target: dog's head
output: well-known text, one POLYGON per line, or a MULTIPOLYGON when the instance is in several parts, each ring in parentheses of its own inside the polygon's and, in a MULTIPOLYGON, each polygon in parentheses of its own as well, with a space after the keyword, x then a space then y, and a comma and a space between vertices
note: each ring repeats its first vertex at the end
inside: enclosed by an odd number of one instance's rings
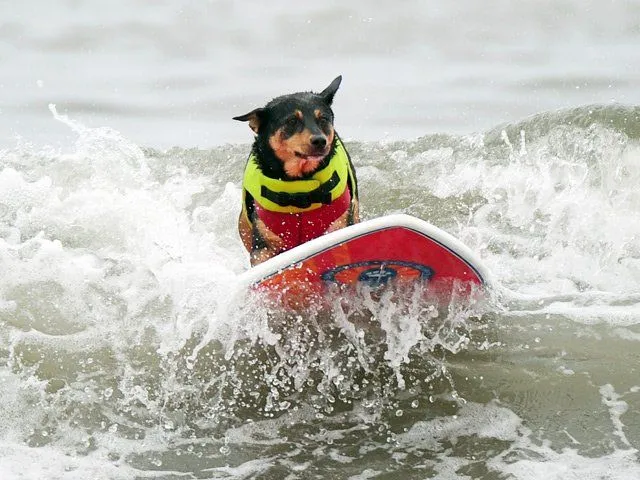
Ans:
POLYGON ((286 95, 275 98, 262 108, 258 108, 244 115, 234 117, 235 120, 247 121, 250 127, 256 134, 256 147, 259 164, 265 174, 276 176, 283 174, 292 179, 303 178, 314 173, 333 152, 335 136, 333 121, 334 117, 331 107, 334 96, 343 78, 339 75, 321 93, 303 92, 286 95))

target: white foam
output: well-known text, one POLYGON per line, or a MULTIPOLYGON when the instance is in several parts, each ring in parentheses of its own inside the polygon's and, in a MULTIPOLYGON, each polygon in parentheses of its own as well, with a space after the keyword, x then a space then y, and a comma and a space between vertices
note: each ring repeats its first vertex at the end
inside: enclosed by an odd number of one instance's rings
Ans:
POLYGON ((52 447, 40 447, 36 449, 23 445, 0 443, 0 478, 16 480, 53 479, 84 480, 88 479, 103 480, 129 480, 136 476, 146 477, 145 473, 137 471, 129 466, 124 462, 115 462, 102 457, 99 453, 86 456, 71 455, 52 447))
MULTIPOLYGON (((565 293, 568 280, 575 288, 622 292, 636 292, 640 279, 637 268, 624 259, 637 258, 640 247, 640 218, 637 214, 639 199, 635 185, 640 179, 640 170, 632 158, 637 158, 638 148, 616 132, 599 126, 586 129, 568 129, 561 127, 513 152, 509 158, 475 157, 458 152, 442 162, 437 172, 438 182, 427 184, 435 196, 448 198, 479 190, 488 201, 477 208, 466 225, 459 225, 460 231, 454 233, 475 248, 481 248, 485 262, 502 283, 515 289, 527 288, 538 283, 549 292, 565 293)), ((422 161, 423 155, 410 160, 415 164, 422 161)))
POLYGON ((519 428, 522 422, 513 412, 493 402, 487 405, 481 405, 476 403, 468 402, 462 406, 456 415, 436 418, 428 421, 416 422, 407 433, 397 435, 397 441, 402 444, 409 445, 419 445, 419 448, 430 448, 437 449, 440 442, 444 440, 453 441, 458 437, 463 436, 476 435, 481 438, 494 438, 499 440, 514 441, 520 437, 519 428))
MULTIPOLYGON (((10 478, 126 478, 159 475, 162 471, 137 471, 128 465, 187 440, 181 437, 186 420, 176 398, 196 412, 194 423, 204 430, 218 428, 216 411, 198 411, 215 403, 201 392, 232 371, 207 379, 220 357, 227 368, 249 351, 242 341, 274 350, 273 364, 257 365, 252 378, 258 385, 277 384, 279 371, 296 378, 287 394, 303 390, 311 378, 316 402, 330 406, 339 394, 348 400, 358 395, 353 377, 361 371, 381 393, 357 405, 342 419, 364 430, 382 419, 385 407, 402 412, 394 403, 416 394, 406 369, 419 357, 418 374, 428 379, 443 377, 453 385, 456 372, 449 368, 449 355, 466 351, 473 343, 468 311, 452 309, 438 317, 418 300, 399 305, 389 301, 336 304, 333 317, 309 316, 309 329, 279 331, 258 296, 248 296, 235 284, 249 262, 235 230, 242 196, 237 179, 187 168, 180 159, 155 158, 111 129, 89 129, 55 112, 54 116, 78 134, 78 142, 70 152, 36 151, 26 145, 0 153, 5 161, 0 169, 0 313, 2 418, 0 476, 10 478), (373 314, 381 335, 377 339, 348 315, 359 309, 373 314), (86 426, 74 425, 68 416, 89 410, 86 426), (383 380, 374 376, 380 359, 393 374, 383 380), (50 431, 40 447, 24 446, 25 442, 50 431), (320 335, 335 326, 340 333, 333 343, 320 335), (140 430, 145 441, 122 434, 127 428, 140 430)), ((379 182, 389 198, 369 198, 368 213, 384 214, 403 209, 402 202, 440 201, 447 212, 463 212, 454 223, 436 213, 431 217, 478 252, 502 284, 497 287, 511 319, 523 317, 523 325, 496 329, 507 339, 480 339, 478 350, 500 364, 496 348, 508 358, 512 345, 533 344, 536 327, 526 322, 531 316, 562 315, 575 323, 613 327, 611 339, 637 340, 640 239, 637 148, 609 130, 595 128, 591 131, 573 130, 578 139, 575 152, 554 137, 539 140, 507 139, 507 154, 487 152, 476 137, 462 140, 460 146, 428 149, 370 145, 375 158, 359 170, 364 200, 379 182), (405 197, 391 199, 395 190, 410 191, 405 197), (439 181, 425 183, 425 174, 439 181), (393 150, 387 159, 382 148, 393 150)), ((618 393, 608 377, 597 391, 611 423, 612 450, 590 459, 567 428, 568 445, 550 445, 543 432, 530 433, 514 406, 458 400, 458 413, 414 422, 396 437, 400 449, 374 441, 364 446, 401 465, 407 453, 421 449, 436 452, 431 466, 441 478, 460 478, 458 471, 474 461, 441 449, 443 444, 471 437, 503 445, 485 461, 490 471, 519 478, 640 478, 633 426, 624 424, 634 391, 618 393)), ((276 388, 269 390, 267 413, 281 417, 254 427, 227 429, 224 451, 238 445, 267 448, 279 443, 289 423, 308 426, 330 421, 327 411, 293 415, 287 409, 299 399, 280 396, 276 388)), ((268 471, 275 464, 303 472, 311 464, 258 451, 259 458, 209 470, 211 474, 240 477, 268 471)), ((542 342, 540 358, 532 348, 530 358, 567 382, 590 373, 568 355, 559 359, 542 342)), ((338 430, 304 437, 311 445, 338 441, 355 431, 338 430)), ((326 460, 340 464, 360 461, 338 449, 328 450, 326 460)), ((384 470, 373 463, 352 478, 369 478, 384 470)), ((471 354, 461 360, 471 372, 478 365, 471 354)), ((245 158, 225 158, 241 169, 245 158)), ((570 330, 566 338, 583 333, 570 330)))

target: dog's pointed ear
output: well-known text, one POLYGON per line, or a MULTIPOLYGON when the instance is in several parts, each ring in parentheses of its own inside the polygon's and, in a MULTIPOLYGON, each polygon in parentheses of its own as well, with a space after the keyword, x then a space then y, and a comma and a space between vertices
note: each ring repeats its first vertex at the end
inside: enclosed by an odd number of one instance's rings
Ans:
POLYGON ((340 85, 342 80, 342 76, 340 75, 335 78, 327 88, 326 88, 319 94, 329 106, 332 104, 334 96, 338 89, 340 85))
POLYGON ((248 113, 240 116, 233 117, 234 120, 242 121, 244 122, 249 121, 249 127, 257 134, 263 118, 265 110, 264 108, 258 108, 248 113))

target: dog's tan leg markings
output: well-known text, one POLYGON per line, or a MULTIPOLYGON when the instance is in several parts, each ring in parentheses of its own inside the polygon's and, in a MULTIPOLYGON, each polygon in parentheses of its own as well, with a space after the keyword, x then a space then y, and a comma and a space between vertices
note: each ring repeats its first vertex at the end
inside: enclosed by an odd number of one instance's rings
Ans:
POLYGON ((332 222, 329 227, 324 233, 330 233, 337 230, 344 228, 352 224, 359 222, 359 207, 357 199, 353 199, 348 209, 337 219, 332 222))
POLYGON ((352 225, 353 224, 358 223, 360 222, 359 207, 359 202, 357 198, 356 198, 352 200, 352 202, 349 211, 351 218, 352 225))
POLYGON ((268 249, 258 249, 251 252, 250 256, 251 266, 255 266, 268 260, 276 256, 278 252, 275 252, 268 249))
POLYGON ((326 231, 325 233, 330 233, 337 230, 341 229, 347 226, 348 224, 349 211, 347 210, 337 219, 332 222, 329 227, 326 231))
POLYGON ((280 250, 284 248, 284 240, 276 234, 271 231, 261 219, 256 219, 256 227, 259 233, 264 240, 271 249, 280 250))
POLYGON ((250 256, 252 265, 256 265, 265 261, 275 256, 284 250, 284 240, 276 234, 269 230, 263 221, 258 218, 253 226, 264 243, 264 247, 253 249, 250 256))
POLYGON ((238 222, 238 229, 241 240, 244 246, 249 253, 252 249, 252 230, 253 228, 246 215, 245 212, 241 212, 238 222))

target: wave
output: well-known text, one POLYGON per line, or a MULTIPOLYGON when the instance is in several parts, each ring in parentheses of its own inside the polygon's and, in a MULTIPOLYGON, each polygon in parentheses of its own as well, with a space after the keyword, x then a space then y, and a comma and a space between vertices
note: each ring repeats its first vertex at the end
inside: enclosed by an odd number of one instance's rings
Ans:
MULTIPOLYGON (((531 384, 526 368, 537 368, 544 388, 553 385, 559 368, 566 379, 581 368, 579 360, 607 347, 607 361, 590 368, 602 385, 632 374, 621 367, 637 342, 640 272, 639 107, 611 105, 544 113, 476 135, 428 135, 412 141, 346 142, 358 170, 364 218, 399 212, 416 215, 454 234, 481 256, 499 283, 494 299, 473 311, 453 306, 440 312, 410 296, 401 302, 360 300, 305 316, 274 317, 256 297, 245 298, 234 289, 234 280, 249 265, 234 227, 240 207, 240 180, 249 145, 229 145, 207 150, 178 147, 165 151, 139 147, 109 128, 92 129, 52 112, 78 135, 73 150, 37 149, 25 142, 0 151, 0 365, 3 423, 0 436, 20 456, 14 445, 58 449, 80 459, 100 451, 104 465, 120 464, 141 471, 208 469, 218 475, 225 464, 244 465, 243 444, 251 445, 259 461, 246 468, 273 472, 273 458, 301 460, 272 446, 285 436, 292 451, 326 447, 349 438, 366 450, 366 441, 382 452, 380 459, 409 458, 417 442, 428 451, 428 433, 443 427, 463 438, 482 438, 500 454, 485 457, 483 467, 506 472, 523 471, 532 457, 561 462, 554 450, 537 446, 519 421, 540 397, 517 399, 531 384), (486 433, 486 418, 500 418, 505 430, 486 433), (509 372, 503 357, 517 365, 509 372), (495 405, 496 391, 505 405, 495 405)), ((617 416, 599 437, 581 436, 577 457, 614 437, 618 442, 607 458, 626 457, 631 445, 617 416)), ((605 389, 581 400, 584 411, 604 404, 612 413, 634 394, 605 389)), ((435 466, 459 460, 435 448, 435 466)), ((570 438, 554 429, 547 434, 562 445, 572 446, 570 438)), ((336 452, 349 456, 347 441, 336 452)), ((543 414, 528 421, 543 422, 543 414)))

